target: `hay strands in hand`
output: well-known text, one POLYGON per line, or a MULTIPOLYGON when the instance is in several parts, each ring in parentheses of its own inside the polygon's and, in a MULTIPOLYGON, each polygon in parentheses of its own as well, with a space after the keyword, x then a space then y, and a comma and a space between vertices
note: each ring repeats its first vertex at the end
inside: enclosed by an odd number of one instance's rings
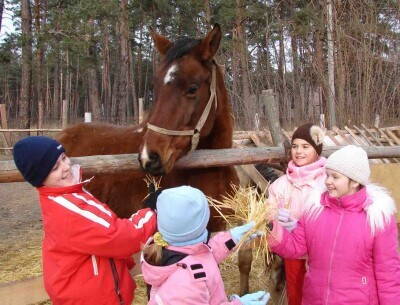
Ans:
POLYGON ((155 189, 155 190, 159 189, 161 184, 162 176, 158 177, 153 176, 149 175, 146 175, 144 179, 145 182, 147 187, 148 187, 152 184, 154 185, 155 189))
POLYGON ((160 188, 161 188, 161 183, 162 177, 155 177, 150 175, 146 175, 144 179, 143 179, 145 182, 148 190, 148 194, 146 196, 143 200, 147 199, 148 195, 149 197, 150 192, 155 192, 156 191, 160 188), (155 189, 150 191, 151 187, 155 189))
POLYGON ((256 250, 256 256, 263 253, 267 258, 268 263, 270 260, 270 256, 267 239, 269 232, 266 219, 271 219, 276 212, 274 207, 269 203, 266 195, 267 189, 260 194, 255 187, 245 187, 232 185, 232 193, 223 197, 221 201, 216 200, 212 198, 208 198, 209 203, 220 215, 228 223, 230 227, 254 221, 255 225, 242 239, 239 243, 236 250, 237 251, 245 244, 257 249, 256 250), (244 242, 254 233, 262 235, 253 242, 249 243, 244 242))

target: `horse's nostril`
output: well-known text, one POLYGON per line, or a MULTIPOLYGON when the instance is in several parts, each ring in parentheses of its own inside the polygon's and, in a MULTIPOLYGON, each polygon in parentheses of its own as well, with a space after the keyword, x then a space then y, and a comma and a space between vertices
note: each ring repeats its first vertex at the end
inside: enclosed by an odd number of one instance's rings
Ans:
POLYGON ((149 155, 149 160, 153 162, 159 161, 159 155, 157 153, 151 152, 149 155))
POLYGON ((156 153, 154 152, 150 152, 147 156, 147 161, 145 162, 144 163, 142 159, 141 161, 141 165, 144 170, 149 173, 156 176, 161 175, 164 173, 164 169, 163 169, 160 156, 156 153))

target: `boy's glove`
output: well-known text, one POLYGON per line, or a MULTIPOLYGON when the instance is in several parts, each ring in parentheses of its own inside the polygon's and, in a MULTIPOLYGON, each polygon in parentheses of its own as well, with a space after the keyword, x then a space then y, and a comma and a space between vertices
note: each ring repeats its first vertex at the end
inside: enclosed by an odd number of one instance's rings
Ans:
POLYGON ((153 183, 150 183, 148 187, 148 196, 145 198, 144 203, 145 206, 152 209, 152 210, 156 211, 157 206, 156 208, 157 199, 160 194, 162 191, 162 189, 160 188, 156 190, 155 191, 155 187, 153 183))
POLYGON ((294 230, 297 226, 297 220, 291 217, 289 211, 286 209, 282 209, 284 208, 280 209, 279 208, 277 217, 278 219, 278 223, 287 230, 290 231, 294 230))
POLYGON ((259 291, 254 293, 243 295, 245 296, 240 297, 236 295, 233 296, 233 298, 239 299, 242 304, 245 305, 266 305, 268 302, 270 298, 270 294, 268 292, 264 291, 259 291))
MULTIPOLYGON (((255 224, 254 221, 252 221, 248 223, 241 226, 238 226, 231 229, 230 232, 235 243, 238 244, 245 234, 253 228, 255 224)), ((248 240, 247 241, 251 240, 261 235, 261 234, 257 233, 257 232, 250 235, 248 240)))

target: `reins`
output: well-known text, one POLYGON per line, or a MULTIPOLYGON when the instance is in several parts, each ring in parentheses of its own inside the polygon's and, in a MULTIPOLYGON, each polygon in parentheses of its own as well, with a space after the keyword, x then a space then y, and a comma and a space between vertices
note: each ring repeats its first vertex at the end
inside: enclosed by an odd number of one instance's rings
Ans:
POLYGON ((197 147, 199 142, 201 130, 205 123, 208 117, 214 100, 215 100, 215 110, 217 107, 216 82, 216 67, 215 62, 212 67, 212 72, 210 88, 210 96, 207 104, 203 111, 203 112, 199 120, 194 129, 188 130, 173 130, 167 129, 153 125, 154 124, 147 123, 147 128, 158 133, 174 136, 192 136, 191 143, 191 148, 190 152, 194 151, 197 147))

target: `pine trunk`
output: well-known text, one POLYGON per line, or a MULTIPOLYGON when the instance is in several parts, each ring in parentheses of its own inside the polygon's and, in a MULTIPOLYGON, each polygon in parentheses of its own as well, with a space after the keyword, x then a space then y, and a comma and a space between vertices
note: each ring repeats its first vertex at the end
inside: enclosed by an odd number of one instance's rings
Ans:
POLYGON ((102 103, 104 106, 104 112, 103 114, 105 119, 109 120, 111 117, 111 87, 110 66, 110 62, 109 33, 108 24, 106 23, 103 27, 103 40, 102 63, 102 69, 103 67, 102 74, 102 103))
POLYGON ((337 125, 336 118, 335 95, 335 88, 334 67, 335 63, 334 62, 334 53, 333 30, 333 15, 332 0, 327 0, 327 52, 328 74, 328 105, 329 123, 329 127, 331 128, 337 125))
POLYGON ((21 15, 22 23, 21 21, 22 39, 22 65, 21 80, 20 105, 18 118, 21 128, 30 128, 30 111, 31 99, 32 77, 32 28, 31 30, 32 20, 31 9, 29 0, 21 0, 21 15))
MULTIPOLYGON (((100 109, 100 103, 99 88, 97 72, 97 63, 96 46, 94 40, 93 34, 88 35, 90 40, 90 44, 88 50, 88 54, 91 61, 88 70, 88 78, 89 104, 92 115, 93 120, 101 120, 100 109)), ((92 33, 95 33, 93 18, 89 22, 89 23, 93 30, 92 33)))
POLYGON ((254 99, 250 99, 250 89, 248 67, 248 62, 247 58, 248 56, 247 45, 245 36, 244 27, 242 24, 244 19, 244 5, 242 0, 236 0, 236 31, 237 37, 238 53, 240 64, 240 74, 242 98, 245 111, 246 123, 246 127, 250 128, 254 127, 252 123, 253 121, 254 107, 253 103, 254 99))
POLYGON ((129 115, 131 112, 128 107, 129 101, 129 88, 128 84, 129 76, 129 56, 128 39, 129 35, 128 14, 127 10, 128 0, 120 0, 120 15, 118 29, 119 34, 120 52, 120 60, 119 67, 120 71, 118 95, 119 95, 118 106, 118 116, 120 121, 124 123, 126 122, 127 114, 129 115))
POLYGON ((42 38, 41 24, 45 19, 42 20, 41 11, 42 11, 41 4, 41 0, 35 0, 35 26, 37 39, 36 56, 35 55, 36 76, 35 89, 36 93, 38 116, 38 127, 40 130, 43 126, 44 114, 43 81, 43 66, 44 62, 43 58, 44 50, 44 44, 42 38))

